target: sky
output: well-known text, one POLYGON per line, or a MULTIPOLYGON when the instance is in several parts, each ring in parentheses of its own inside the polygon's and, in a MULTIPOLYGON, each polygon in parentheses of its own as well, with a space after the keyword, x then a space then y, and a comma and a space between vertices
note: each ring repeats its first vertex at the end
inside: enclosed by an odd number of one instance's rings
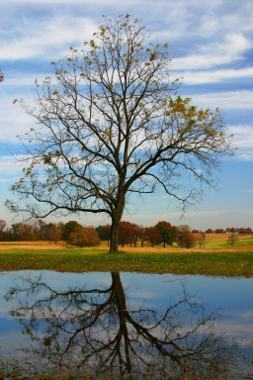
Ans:
MULTIPOLYGON (((70 47, 80 48, 84 42, 92 38, 93 34, 103 22, 102 14, 112 18, 122 14, 130 14, 133 19, 139 18, 150 32, 151 42, 168 43, 172 59, 171 75, 184 78, 179 91, 180 95, 192 98, 192 103, 202 108, 222 108, 228 132, 234 135, 233 145, 238 148, 233 159, 223 159, 221 172, 215 173, 220 180, 217 190, 205 188, 202 202, 187 210, 183 217, 178 203, 171 201, 162 193, 146 197, 143 202, 137 202, 128 206, 122 219, 145 226, 151 226, 160 221, 165 220, 175 225, 187 224, 196 229, 239 227, 253 227, 253 61, 253 3, 249 0, 177 0, 123 0, 119 2, 114 0, 2 0, 0 19, 0 67, 5 77, 4 82, 0 83, 0 218, 5 220, 10 224, 22 220, 21 216, 15 219, 7 211, 4 205, 5 199, 15 199, 9 190, 10 186, 22 176, 22 168, 15 164, 13 155, 20 150, 20 143, 16 136, 23 134, 33 126, 33 120, 12 100, 23 98, 30 105, 33 101, 33 84, 36 77, 40 81, 54 72, 50 62, 66 57, 70 47)), ((79 218, 73 217, 69 218, 85 225, 97 225, 111 222, 103 216, 83 215, 79 218)), ((57 221, 52 216, 45 221, 57 221)))

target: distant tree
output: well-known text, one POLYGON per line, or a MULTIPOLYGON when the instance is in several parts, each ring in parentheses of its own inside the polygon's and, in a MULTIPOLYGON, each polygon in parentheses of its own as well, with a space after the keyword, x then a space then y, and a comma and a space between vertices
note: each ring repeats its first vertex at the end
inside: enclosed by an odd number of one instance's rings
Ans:
POLYGON ((82 227, 78 222, 74 221, 68 221, 64 226, 62 234, 62 240, 67 242, 69 238, 70 233, 74 232, 75 230, 79 228, 81 229, 82 227))
POLYGON ((28 223, 20 223, 18 224, 17 239, 19 241, 32 241, 36 240, 36 235, 34 232, 34 230, 33 225, 32 225, 28 223))
POLYGON ((199 200, 202 193, 202 183, 215 186, 212 175, 219 165, 220 159, 225 155, 232 155, 234 150, 231 144, 232 136, 227 135, 222 113, 218 108, 213 112, 209 109, 203 110, 192 104, 190 98, 185 98, 175 95, 179 81, 170 81, 170 72, 171 60, 168 49, 168 44, 151 43, 149 31, 138 20, 132 21, 128 14, 113 21, 107 17, 85 49, 80 51, 71 49, 70 55, 56 63, 52 62, 55 68, 55 75, 45 79, 42 85, 35 84, 34 104, 30 108, 21 99, 21 104, 39 127, 32 128, 24 137, 22 161, 24 170, 22 178, 11 187, 15 195, 15 201, 7 200, 6 205, 12 213, 25 213, 28 217, 43 218, 51 214, 59 216, 84 213, 101 214, 109 216, 112 220, 110 252, 118 251, 119 225, 128 199, 131 194, 142 196, 161 190, 171 197, 176 198, 183 210, 190 204, 199 200))
POLYGON ((188 225, 182 225, 178 227, 178 243, 181 248, 190 248, 196 245, 197 240, 197 236, 196 235, 191 233, 190 228, 188 225))
POLYGON ((110 231, 111 227, 108 223, 107 225, 103 225, 103 226, 101 225, 96 228, 96 230, 98 234, 100 240, 103 241, 110 241, 110 231))
POLYGON ((78 247, 80 248, 85 247, 92 247, 97 246, 100 244, 100 240, 98 234, 98 233, 94 227, 80 227, 82 228, 77 227, 74 231, 70 233, 67 241, 68 245, 78 247))
POLYGON ((161 235, 159 231, 156 227, 146 227, 144 231, 144 240, 150 243, 153 248, 155 244, 156 245, 157 245, 162 243, 162 239, 161 235))
POLYGON ((206 234, 204 232, 200 232, 197 236, 197 240, 199 245, 200 250, 201 248, 205 248, 205 244, 206 240, 205 241, 206 237, 206 234))
POLYGON ((201 232, 199 230, 193 229, 195 230, 190 231, 195 234, 199 234, 201 232))
POLYGON ((62 234, 62 233, 60 228, 56 225, 52 223, 50 223, 46 226, 45 230, 46 230, 45 234, 45 238, 51 243, 51 241, 54 241, 56 245, 57 243, 61 238, 62 234))
POLYGON ((173 242, 177 241, 177 227, 173 226, 168 222, 164 221, 157 223, 155 226, 159 232, 161 237, 164 248, 166 244, 173 245, 173 242))
POLYGON ((233 227, 231 228, 230 229, 230 233, 236 234, 234 233, 236 233, 236 229, 233 227))
POLYGON ((252 234, 252 230, 249 226, 247 229, 246 227, 246 233, 248 234, 252 234))
POLYGON ((228 233, 230 233, 230 228, 226 228, 225 232, 228 233))
POLYGON ((120 243, 123 248, 125 244, 133 244, 134 242, 134 229, 132 223, 124 221, 121 221, 119 225, 119 245, 120 243))
POLYGON ((224 230, 222 229, 218 229, 214 230, 214 233, 219 234, 223 234, 224 232, 224 230))
POLYGON ((16 241, 17 239, 20 227, 20 224, 19 223, 15 223, 11 225, 11 240, 16 241))
POLYGON ((2 240, 2 238, 3 232, 7 225, 6 221, 4 220, 0 220, 0 240, 2 240))
POLYGON ((210 228, 206 230, 207 235, 208 234, 212 234, 213 232, 214 231, 210 228))
POLYGON ((132 224, 133 232, 133 238, 135 247, 137 247, 137 243, 140 239, 140 242, 142 237, 143 231, 143 227, 135 224, 132 224))
POLYGON ((0 82, 3 82, 4 80, 4 75, 1 71, 1 68, 0 71, 0 82))
POLYGON ((239 230, 239 234, 244 235, 248 234, 247 233, 246 229, 244 228, 240 228, 239 230))
POLYGON ((236 240, 237 242, 239 238, 237 237, 239 236, 234 233, 230 233, 228 237, 228 240, 227 241, 229 245, 231 245, 232 248, 236 242, 236 240))

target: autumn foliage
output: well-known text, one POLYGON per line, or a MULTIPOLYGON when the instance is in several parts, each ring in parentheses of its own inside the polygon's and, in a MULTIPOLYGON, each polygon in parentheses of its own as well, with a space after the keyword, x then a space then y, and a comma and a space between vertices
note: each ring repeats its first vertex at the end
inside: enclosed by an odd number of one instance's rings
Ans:
POLYGON ((183 225, 178 227, 178 243, 181 248, 190 248, 196 245, 197 241, 197 236, 190 231, 190 227, 187 225, 183 225))
POLYGON ((78 247, 78 248, 99 246, 98 245, 100 244, 100 240, 97 232, 95 228, 91 227, 83 227, 79 228, 78 226, 78 228, 69 234, 69 237, 67 243, 71 246, 78 247))

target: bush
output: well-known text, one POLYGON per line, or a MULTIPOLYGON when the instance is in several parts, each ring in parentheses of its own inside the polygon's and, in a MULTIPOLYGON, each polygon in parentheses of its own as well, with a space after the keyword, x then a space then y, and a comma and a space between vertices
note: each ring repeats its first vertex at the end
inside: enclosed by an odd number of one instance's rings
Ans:
POLYGON ((81 227, 83 228, 78 227, 77 229, 69 234, 69 239, 68 237, 67 243, 72 246, 81 248, 84 247, 92 247, 96 246, 100 244, 100 240, 97 232, 95 228, 91 227, 81 227))

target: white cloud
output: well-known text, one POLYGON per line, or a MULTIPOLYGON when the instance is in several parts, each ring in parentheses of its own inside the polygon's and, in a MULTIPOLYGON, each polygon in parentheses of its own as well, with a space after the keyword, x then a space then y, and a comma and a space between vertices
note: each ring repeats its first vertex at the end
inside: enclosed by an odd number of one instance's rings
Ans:
POLYGON ((97 25, 90 19, 82 17, 74 17, 69 18, 67 15, 63 17, 58 17, 50 20, 42 21, 24 19, 25 21, 13 27, 12 34, 13 36, 11 40, 2 38, 1 49, 1 58, 4 59, 14 60, 21 59, 31 59, 35 57, 42 57, 49 60, 53 59, 62 58, 70 50, 65 50, 75 43, 74 47, 83 44, 84 40, 92 38, 93 32, 97 30, 97 25))
POLYGON ((217 92, 201 94, 192 96, 192 102, 197 105, 204 108, 209 108, 214 109, 218 107, 222 109, 234 109, 232 110, 241 109, 253 109, 253 101, 252 103, 253 95, 253 91, 245 90, 240 91, 217 92))
MULTIPOLYGON (((7 96, 3 96, 1 100, 1 119, 0 140, 9 140, 17 142, 18 141, 16 136, 20 134, 21 135, 26 132, 31 128, 34 127, 34 122, 32 118, 22 109, 18 103, 14 104, 13 103, 14 98, 21 98, 21 94, 15 94, 15 97, 7 96)), ((31 104, 32 99, 30 95, 27 99, 27 104, 31 104)))
MULTIPOLYGON (((24 166, 25 165, 21 163, 23 162, 16 162, 14 157, 12 155, 9 155, 5 156, 0 156, 0 174, 3 175, 13 175, 17 173, 19 173, 21 177, 22 172, 23 171, 21 171, 24 166)), ((21 156, 20 154, 19 158, 23 158, 25 156, 21 156)))
POLYGON ((243 78, 253 78, 253 67, 249 68, 240 69, 238 70, 228 69, 212 71, 201 71, 193 72, 189 71, 181 72, 172 72, 172 79, 176 78, 183 77, 183 84, 191 84, 189 85, 198 84, 202 84, 222 82, 226 80, 236 79, 243 78))
POLYGON ((253 192, 253 189, 249 190, 243 190, 243 192, 253 192))
POLYGON ((199 52, 185 57, 177 58, 173 59, 173 70, 190 70, 207 69, 218 65, 227 64, 234 61, 243 59, 243 54, 253 46, 242 34, 231 33, 226 35, 223 42, 215 42, 208 45, 204 45, 199 48, 199 52))

